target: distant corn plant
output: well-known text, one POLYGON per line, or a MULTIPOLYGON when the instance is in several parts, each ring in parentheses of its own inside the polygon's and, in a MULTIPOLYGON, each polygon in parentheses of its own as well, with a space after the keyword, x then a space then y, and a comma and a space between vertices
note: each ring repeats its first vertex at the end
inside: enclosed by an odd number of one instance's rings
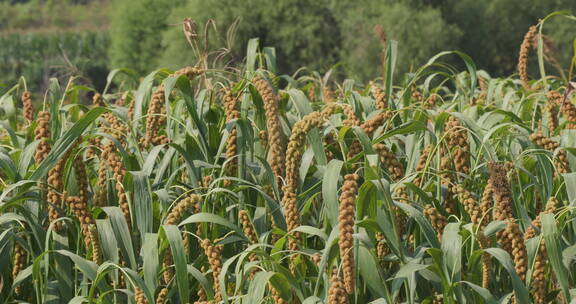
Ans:
MULTIPOLYGON (((397 44, 389 40, 386 51, 386 77, 365 85, 348 81, 329 89, 327 78, 316 73, 294 76, 273 74, 274 51, 259 52, 257 40, 251 40, 245 65, 232 72, 208 68, 187 67, 177 71, 156 70, 131 87, 132 72, 112 70, 105 91, 95 93, 90 106, 81 101, 85 87, 71 81, 63 87, 53 80, 43 100, 28 93, 23 81, 0 98, 0 263, 0 301, 40 303, 396 303, 568 303, 576 295, 576 232, 574 207, 576 195, 576 134, 573 129, 575 100, 572 83, 544 75, 541 79, 492 78, 477 69, 468 56, 459 52, 442 52, 401 82, 392 78, 397 44), (467 71, 461 73, 438 62, 449 54, 463 61, 467 71), (123 86, 112 85, 121 74, 123 86), (39 101, 31 108, 30 98, 39 101)), ((519 67, 525 65, 527 53, 520 54, 519 67)), ((543 21, 530 31, 542 30, 543 21)))

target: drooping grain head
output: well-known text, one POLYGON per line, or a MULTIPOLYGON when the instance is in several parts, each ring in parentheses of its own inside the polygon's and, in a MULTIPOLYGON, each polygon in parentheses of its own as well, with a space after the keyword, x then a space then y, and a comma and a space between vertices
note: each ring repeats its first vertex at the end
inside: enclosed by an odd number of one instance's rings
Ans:
POLYGON ((353 235, 354 231, 355 211, 355 203, 358 190, 358 186, 357 182, 360 177, 354 173, 345 175, 340 197, 339 218, 339 232, 340 230, 339 247, 340 257, 342 261, 345 288, 348 294, 353 294, 355 287, 355 267, 353 246, 354 242, 353 235))
POLYGON ((31 97, 31 93, 28 91, 26 91, 22 94, 21 99, 23 107, 23 115, 26 120, 30 123, 34 120, 34 110, 31 97))
POLYGON ((278 185, 281 185, 281 179, 284 175, 285 170, 284 166, 285 162, 285 152, 282 137, 283 136, 280 122, 279 111, 279 98, 273 91, 272 86, 264 79, 258 76, 253 79, 253 83, 263 100, 265 112, 268 138, 267 143, 270 149, 269 162, 276 177, 278 185))
POLYGON ((524 39, 520 47, 519 57, 518 62, 518 72, 523 86, 525 90, 529 90, 530 88, 529 80, 528 75, 528 58, 530 47, 532 42, 535 38, 537 34, 537 26, 531 26, 526 34, 525 33, 524 39))

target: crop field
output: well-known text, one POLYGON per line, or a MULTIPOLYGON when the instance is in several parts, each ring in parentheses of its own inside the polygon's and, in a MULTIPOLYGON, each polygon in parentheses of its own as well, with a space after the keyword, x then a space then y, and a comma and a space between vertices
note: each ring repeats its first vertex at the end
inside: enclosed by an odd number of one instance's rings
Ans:
POLYGON ((570 82, 576 58, 563 76, 553 76, 541 22, 528 30, 518 56, 518 73, 508 78, 494 78, 476 67, 469 55, 456 51, 442 52, 408 74, 397 73, 399 48, 395 41, 385 41, 382 76, 366 84, 304 69, 292 75, 277 74, 275 50, 250 39, 243 63, 232 68, 211 67, 211 57, 203 57, 197 65, 176 70, 159 69, 141 78, 125 68, 111 71, 103 91, 96 91, 73 77, 65 84, 52 79, 46 93, 31 93, 24 77, 0 98, 0 303, 327 303, 574 303, 576 292, 576 169, 576 83, 570 82), (527 76, 529 68, 537 71, 539 78, 527 76))

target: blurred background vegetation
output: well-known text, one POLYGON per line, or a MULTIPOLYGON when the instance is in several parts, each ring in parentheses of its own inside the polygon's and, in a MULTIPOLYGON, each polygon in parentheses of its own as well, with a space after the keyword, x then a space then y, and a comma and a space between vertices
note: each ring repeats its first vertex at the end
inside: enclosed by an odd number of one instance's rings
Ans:
MULTIPOLYGON (((45 87, 50 77, 66 78, 71 75, 80 75, 80 80, 101 90, 107 74, 112 68, 127 67, 143 75, 158 67, 176 68, 196 62, 196 55, 182 33, 182 19, 190 16, 195 22, 202 42, 208 34, 208 43, 199 47, 225 66, 243 60, 248 39, 259 36, 261 45, 275 47, 281 73, 292 73, 301 67, 325 72, 334 67, 337 75, 364 81, 381 75, 382 50, 387 41, 398 40, 400 72, 409 72, 440 51, 458 49, 470 55, 478 66, 494 76, 514 74, 519 46, 527 29, 549 13, 561 10, 576 11, 576 0, 359 0, 354 1, 320 0, 313 1, 299 0, 82 0, 0 0, 0 92, 17 82, 20 76, 25 76, 32 90, 39 91, 45 87), (210 19, 216 20, 205 30, 204 26, 210 19)), ((574 32, 575 23, 564 18, 556 18, 544 28, 549 53, 560 65, 567 68, 574 43, 568 34, 574 32)))

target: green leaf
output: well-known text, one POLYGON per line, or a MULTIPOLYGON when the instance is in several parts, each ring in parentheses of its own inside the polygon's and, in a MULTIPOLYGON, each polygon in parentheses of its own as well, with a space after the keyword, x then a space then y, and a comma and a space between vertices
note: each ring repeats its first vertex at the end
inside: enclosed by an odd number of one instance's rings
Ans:
POLYGON ((528 291, 526 287, 516 272, 514 266, 513 262, 509 254, 505 250, 498 248, 489 248, 484 250, 486 252, 490 254, 500 262, 500 263, 506 270, 511 277, 515 295, 518 303, 529 303, 529 298, 528 291))
POLYGON ((451 279, 451 282, 459 281, 460 272, 462 267, 461 262, 462 255, 461 251, 462 247, 462 238, 459 234, 459 223, 449 223, 445 228, 443 233, 442 242, 441 248, 442 248, 444 264, 447 269, 447 277, 451 279))
POLYGON ((117 240, 119 241, 120 248, 122 252, 124 258, 128 257, 129 264, 131 269, 137 269, 137 265, 134 253, 134 250, 132 242, 129 228, 123 213, 119 207, 103 207, 102 209, 109 217, 111 225, 117 240))
POLYGON ((565 268, 562 259, 561 247, 559 241, 561 237, 557 229, 556 221, 553 214, 542 214, 541 220, 545 243, 547 257, 551 264, 558 281, 567 300, 572 296, 570 296, 569 275, 568 277, 569 270, 565 268))
POLYGON ((322 186, 322 194, 324 202, 324 206, 326 210, 327 217, 331 226, 336 228, 338 221, 339 206, 338 193, 338 183, 340 176, 340 172, 343 166, 343 162, 339 160, 331 160, 328 164, 325 171, 322 186))
POLYGON ((192 223, 211 223, 216 224, 227 227, 237 232, 241 235, 243 235, 242 231, 239 227, 227 220, 217 215, 210 213, 198 213, 190 216, 181 222, 178 226, 181 226, 192 223))
POLYGON ((148 233, 144 235, 144 239, 141 254, 143 262, 143 273, 145 282, 147 286, 151 290, 156 290, 156 286, 157 282, 156 278, 159 270, 159 262, 158 235, 155 233, 148 233))
POLYGON ((268 280, 276 274, 273 272, 259 271, 250 282, 249 288, 247 293, 248 297, 247 303, 261 303, 264 297, 264 294, 268 285, 268 280))
POLYGON ((183 241, 179 230, 177 226, 171 225, 163 225, 162 227, 166 235, 166 237, 169 243, 175 267, 176 277, 175 281, 177 285, 181 301, 185 302, 189 299, 189 295, 190 291, 188 281, 188 271, 185 253, 183 245, 183 241))
POLYGON ((148 175, 142 171, 129 171, 133 178, 134 192, 131 213, 135 215, 136 224, 141 235, 145 235, 152 232, 153 224, 153 217, 152 206, 151 189, 149 183, 148 175))
POLYGON ((102 114, 110 110, 100 107, 98 107, 91 110, 87 113, 79 120, 61 137, 54 144, 52 149, 45 159, 34 172, 30 178, 32 180, 38 180, 45 176, 50 169, 58 162, 72 145, 82 134, 86 128, 102 114))

